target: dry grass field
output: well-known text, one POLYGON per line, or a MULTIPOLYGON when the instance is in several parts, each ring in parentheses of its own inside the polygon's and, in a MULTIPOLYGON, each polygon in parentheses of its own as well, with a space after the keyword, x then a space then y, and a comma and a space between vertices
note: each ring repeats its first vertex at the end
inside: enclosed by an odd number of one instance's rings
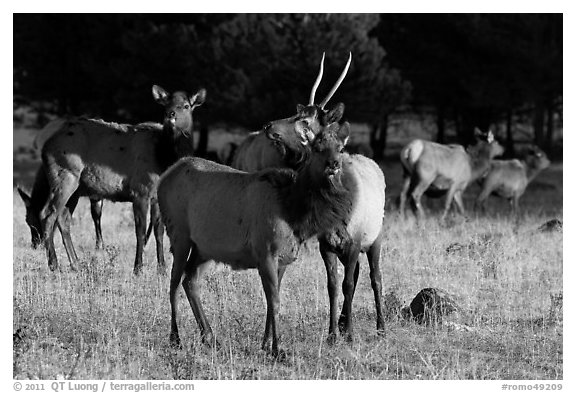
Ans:
MULTIPOLYGON (((550 299, 562 293, 563 261, 561 232, 541 233, 535 229, 551 218, 562 218, 562 166, 557 163, 547 170, 529 187, 521 202, 523 213, 518 224, 507 216, 505 201, 490 201, 488 216, 464 221, 456 217, 443 226, 433 214, 421 226, 411 217, 402 222, 397 216, 394 204, 400 182, 400 167, 394 162, 382 164, 388 185, 389 202, 385 226, 386 236, 381 265, 385 293, 393 292, 407 305, 423 287, 441 288, 452 294, 463 309, 454 319, 462 329, 445 326, 428 327, 393 318, 387 322, 385 338, 376 335, 374 305, 365 256, 361 257, 359 282, 354 301, 355 341, 352 345, 341 339, 333 345, 327 345, 328 305, 325 269, 314 242, 307 256, 288 267, 282 286, 280 323, 281 345, 289 356, 279 362, 260 349, 267 308, 257 271, 234 272, 218 263, 204 278, 203 305, 222 348, 211 349, 201 344, 198 327, 182 290, 180 290, 180 332, 184 348, 178 351, 169 347, 170 313, 168 294, 169 277, 157 274, 154 241, 146 247, 144 273, 138 277, 132 275, 135 241, 131 207, 127 204, 105 202, 102 220, 105 250, 94 251, 95 238, 87 200, 82 199, 75 213, 73 237, 80 260, 79 272, 70 271, 66 255, 57 234, 57 250, 62 271, 53 273, 48 269, 44 250, 31 250, 24 206, 15 192, 13 198, 13 331, 18 333, 13 352, 13 376, 17 379, 484 379, 563 379, 563 326, 561 310, 550 299), (447 247, 456 242, 465 246, 458 251, 447 253, 447 247)), ((29 176, 35 164, 15 162, 15 181, 29 185, 29 176)), ((468 193, 467 207, 478 188, 473 187, 468 193)), ((432 210, 439 203, 427 201, 432 210)), ((169 265, 173 257, 166 251, 169 265)))

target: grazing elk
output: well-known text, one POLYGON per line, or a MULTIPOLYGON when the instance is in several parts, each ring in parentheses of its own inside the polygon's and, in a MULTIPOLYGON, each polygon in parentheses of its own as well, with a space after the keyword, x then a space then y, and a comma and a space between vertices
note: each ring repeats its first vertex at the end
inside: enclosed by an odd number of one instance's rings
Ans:
MULTIPOLYGON (((156 241, 158 264, 160 270, 165 269, 162 240, 163 227, 160 221, 156 197, 156 186, 161 173, 181 157, 193 154, 192 138, 193 110, 205 101, 206 92, 203 88, 191 97, 181 91, 170 94, 157 85, 152 90, 154 99, 165 108, 164 124, 144 123, 134 127, 90 119, 74 119, 65 121, 60 130, 47 140, 42 149, 42 158, 50 188, 48 204, 43 210, 42 225, 50 270, 55 270, 58 266, 53 240, 54 226, 65 209, 75 206, 80 194, 121 202, 132 202, 133 207, 137 242, 134 273, 138 274, 142 268, 142 257, 146 231, 146 216, 150 206, 156 241)), ((73 270, 78 260, 71 241, 65 247, 73 270)))
POLYGON ((514 159, 512 160, 494 160, 491 164, 488 173, 481 179, 482 189, 476 200, 476 204, 484 211, 487 198, 492 194, 496 195, 509 200, 513 210, 513 214, 517 216, 519 205, 519 199, 524 193, 528 184, 543 170, 549 166, 550 162, 546 155, 541 149, 536 146, 532 146, 523 160, 514 159))
MULTIPOLYGON (((31 244, 34 249, 43 243, 43 231, 40 218, 41 212, 48 200, 49 194, 49 185, 45 170, 42 164, 36 174, 31 194, 29 195, 19 187, 17 189, 18 193, 25 205, 26 211, 26 222, 30 229, 31 233, 31 244)), ((91 215, 94 223, 96 238, 96 249, 102 248, 103 244, 101 225, 101 219, 103 200, 90 198, 91 215)), ((71 242, 70 237, 70 231, 71 217, 74 211, 67 208, 63 212, 62 216, 58 220, 58 224, 64 243, 71 242)))
POLYGON ((173 260, 170 290, 171 313, 172 317, 170 340, 174 345, 180 345, 177 323, 177 290, 181 281, 205 342, 212 343, 215 339, 200 302, 200 279, 208 261, 213 260, 228 264, 233 270, 258 268, 267 301, 267 317, 262 347, 266 350, 272 336, 272 355, 278 355, 278 321, 280 285, 286 266, 295 261, 304 242, 310 238, 326 231, 343 234, 351 212, 354 195, 344 183, 342 168, 343 155, 342 151, 349 134, 349 126, 335 123, 325 128, 302 160, 298 170, 284 169, 270 169, 255 173, 248 173, 199 158, 183 158, 162 175, 158 185, 158 201, 173 253, 173 260))
POLYGON ((294 116, 268 123, 264 126, 264 130, 251 133, 236 150, 231 166, 237 169, 252 172, 267 168, 281 168, 286 167, 288 163, 296 165, 300 157, 291 155, 295 152, 284 149, 282 145, 275 142, 266 137, 265 131, 273 126, 278 133, 285 129, 293 129, 295 121, 306 121, 309 125, 309 129, 315 136, 321 127, 339 121, 342 117, 344 110, 344 105, 340 102, 331 111, 326 111, 324 107, 335 93, 346 75, 351 62, 351 53, 349 57, 347 63, 338 79, 328 94, 320 104, 314 105, 315 94, 322 78, 325 54, 323 54, 319 73, 312 89, 308 106, 297 104, 297 112, 294 116))
POLYGON ((495 139, 491 131, 483 133, 476 128, 475 133, 477 140, 476 144, 465 149, 460 145, 444 145, 418 139, 412 141, 401 150, 400 157, 404 172, 404 179, 400 197, 400 212, 403 216, 407 197, 411 199, 417 211, 418 218, 422 219, 425 215, 421 202, 421 198, 424 193, 439 194, 447 194, 441 220, 445 218, 454 199, 461 215, 466 215, 462 199, 462 194, 468 185, 486 173, 493 158, 503 153, 504 149, 495 139))

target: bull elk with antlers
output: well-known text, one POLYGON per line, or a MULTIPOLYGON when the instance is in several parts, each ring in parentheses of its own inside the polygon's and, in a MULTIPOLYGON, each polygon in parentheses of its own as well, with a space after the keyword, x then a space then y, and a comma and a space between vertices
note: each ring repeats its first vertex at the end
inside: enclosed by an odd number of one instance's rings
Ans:
POLYGON ((339 78, 324 99, 318 104, 314 104, 315 94, 323 75, 325 54, 323 54, 319 72, 311 92, 308 106, 297 105, 296 115, 269 123, 264 126, 264 130, 251 133, 236 150, 231 167, 250 172, 273 167, 279 168, 296 165, 300 157, 293 151, 284 149, 282 144, 278 144, 266 137, 265 131, 273 126, 279 133, 284 129, 294 130, 293 126, 296 121, 304 121, 308 123, 310 132, 315 135, 321 127, 341 120, 344 110, 344 106, 341 102, 329 111, 324 109, 328 102, 335 93, 347 74, 351 61, 351 53, 339 78))
MULTIPOLYGON (((81 194, 118 202, 131 202, 133 207, 137 242, 134 273, 139 273, 142 268, 142 259, 146 230, 146 216, 150 206, 154 223, 159 269, 164 270, 164 261, 162 239, 164 229, 160 221, 156 200, 156 185, 161 173, 181 157, 193 154, 192 138, 193 110, 205 101, 206 91, 202 89, 192 96, 180 91, 170 94, 157 85, 152 88, 154 99, 165 108, 164 124, 144 123, 136 127, 89 119, 73 119, 65 121, 57 132, 47 140, 42 149, 42 159, 50 189, 48 202, 42 212, 42 225, 50 270, 55 270, 58 266, 53 239, 55 225, 66 208, 72 212, 81 194)), ((64 243, 73 270, 78 260, 71 239, 64 243)))
MULTIPOLYGON (((329 337, 331 342, 335 339, 338 331, 353 340, 352 303, 359 274, 358 254, 366 252, 370 270, 370 276, 375 302, 377 331, 383 333, 384 327, 381 299, 381 290, 380 254, 383 238, 382 230, 385 201, 385 180, 383 172, 374 161, 361 155, 343 153, 341 181, 343 189, 353 195, 350 218, 337 230, 327 230, 318 235, 320 251, 326 267, 327 273, 330 308, 329 337), (337 287, 337 263, 338 259, 344 264, 345 271, 342 287, 344 301, 339 319, 337 313, 338 292, 337 287)), ((345 68, 337 82, 327 97, 318 105, 314 104, 315 92, 322 78, 323 56, 319 74, 312 89, 308 106, 299 105, 297 115, 268 123, 265 127, 265 134, 286 158, 282 164, 289 167, 294 165, 293 157, 306 156, 322 138, 317 132, 324 122, 338 122, 343 115, 344 104, 337 105, 337 112, 332 111, 325 114, 324 107, 344 78, 349 67, 351 59, 351 54, 345 68)))

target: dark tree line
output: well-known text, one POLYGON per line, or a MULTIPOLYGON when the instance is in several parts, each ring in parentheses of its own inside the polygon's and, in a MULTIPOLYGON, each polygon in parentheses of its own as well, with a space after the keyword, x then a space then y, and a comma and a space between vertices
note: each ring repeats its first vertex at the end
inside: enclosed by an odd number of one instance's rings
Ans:
POLYGON ((151 98, 151 84, 158 84, 170 90, 208 88, 208 100, 196 117, 201 125, 200 151, 206 147, 208 126, 219 122, 257 129, 267 121, 294 113, 296 103, 307 103, 322 53, 326 52, 324 79, 316 95, 320 101, 338 77, 350 51, 354 54, 348 77, 330 103, 344 101, 349 120, 368 123, 373 127, 372 148, 380 157, 386 145, 388 117, 399 108, 409 106, 415 111, 432 108, 436 115, 439 141, 444 141, 447 124, 455 124, 462 141, 467 141, 474 126, 487 127, 497 121, 509 120, 509 140, 513 138, 513 117, 528 114, 532 120, 536 142, 548 148, 551 143, 554 113, 561 113, 562 95, 562 14, 494 15, 306 14, 172 14, 158 15, 14 14, 14 97, 58 114, 86 114, 112 120, 134 122, 159 119, 162 114, 151 98))
POLYGON ((380 42, 388 51, 388 57, 392 65, 402 70, 404 77, 412 82, 414 87, 412 104, 416 106, 432 106, 435 110, 437 122, 437 141, 444 142, 447 121, 455 123, 461 141, 468 142, 472 137, 474 127, 478 126, 485 129, 496 122, 505 121, 507 125, 508 148, 512 147, 513 125, 512 117, 528 113, 532 116, 534 129, 534 142, 549 149, 551 147, 554 114, 562 111, 562 30, 563 20, 561 14, 441 14, 437 15, 383 15, 377 31, 380 42), (545 118, 547 130, 545 135, 545 118))

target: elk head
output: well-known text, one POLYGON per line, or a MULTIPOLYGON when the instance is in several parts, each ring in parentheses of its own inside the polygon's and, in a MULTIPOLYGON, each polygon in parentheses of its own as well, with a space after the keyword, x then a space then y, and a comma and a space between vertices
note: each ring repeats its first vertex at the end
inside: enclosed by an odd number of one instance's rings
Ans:
POLYGON ((26 211, 26 216, 25 220, 30 229, 31 235, 31 241, 32 247, 36 249, 42 242, 42 235, 41 237, 42 229, 41 222, 39 212, 34 209, 32 203, 32 199, 28 194, 18 187, 17 190, 19 194, 25 205, 26 211))
POLYGON ((498 156, 502 155, 504 152, 504 147, 496 140, 492 131, 490 130, 487 132, 483 132, 477 128, 475 128, 474 133, 477 143, 475 147, 468 151, 475 151, 482 150, 487 148, 489 157, 491 159, 498 156))
MULTIPOLYGON (((315 137, 310 146, 311 148, 308 168, 313 181, 320 182, 324 179, 331 181, 341 173, 344 148, 349 138, 350 132, 349 123, 345 122, 344 124, 333 123, 325 128, 315 137)), ((297 123, 296 128, 304 127, 301 123, 297 123)))
POLYGON ((206 89, 200 89, 197 93, 190 97, 186 92, 178 91, 171 94, 158 85, 153 85, 152 92, 155 101, 165 108, 165 115, 163 123, 165 129, 169 129, 175 134, 183 134, 189 138, 192 134, 193 119, 192 114, 193 110, 204 103, 206 96, 206 89))
POLYGON ((270 122, 264 126, 264 131, 267 137, 274 141, 276 146, 285 154, 285 148, 292 150, 297 150, 310 143, 323 126, 326 126, 340 121, 344 112, 344 103, 339 103, 329 111, 323 109, 334 94, 342 82, 348 71, 351 61, 351 52, 350 54, 347 63, 339 78, 330 91, 320 104, 314 104, 316 90, 319 85, 322 78, 324 61, 325 56, 323 55, 318 75, 312 89, 307 107, 298 103, 296 114, 291 117, 270 122), (306 127, 296 127, 296 124, 304 125, 306 127))
POLYGON ((546 169, 551 163, 547 156, 539 147, 534 145, 529 148, 526 155, 525 160, 529 167, 533 168, 539 171, 546 169))

